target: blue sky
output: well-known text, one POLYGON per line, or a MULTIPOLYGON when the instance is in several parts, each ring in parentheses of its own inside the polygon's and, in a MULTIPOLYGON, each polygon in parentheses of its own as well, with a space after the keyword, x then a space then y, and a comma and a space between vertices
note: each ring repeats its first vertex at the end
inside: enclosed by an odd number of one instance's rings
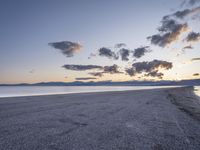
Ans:
MULTIPOLYGON (((67 70, 61 67, 65 64, 94 65, 99 65, 103 66, 116 64, 122 69, 130 66, 134 61, 125 62, 118 60, 112 60, 104 57, 96 56, 88 59, 91 53, 97 53, 98 48, 105 47, 112 49, 116 43, 126 43, 128 49, 135 49, 142 46, 150 46, 152 51, 139 59, 135 62, 150 61, 155 59, 173 62, 173 68, 164 71, 163 79, 168 79, 175 80, 180 79, 197 78, 192 75, 195 73, 200 73, 199 62, 190 62, 192 58, 200 57, 199 42, 194 44, 194 49, 189 50, 177 57, 180 52, 179 48, 185 45, 177 41, 173 46, 161 47, 152 44, 146 38, 158 32, 157 29, 163 16, 170 14, 182 9, 196 7, 199 5, 179 7, 183 0, 104 0, 30 0, 0 0, 0 16, 1 22, 0 35, 0 43, 1 47, 0 52, 0 68, 1 72, 0 83, 14 83, 29 82, 27 83, 46 81, 62 81, 66 82, 73 81, 79 77, 90 77, 87 71, 79 71, 67 70), (73 57, 67 57, 58 50, 48 45, 51 42, 59 42, 61 41, 70 41, 80 43, 83 47, 80 52, 76 53, 73 57)), ((155 78, 147 77, 130 76, 126 74, 106 74, 94 81, 108 80, 119 81, 130 80, 153 79, 155 78)), ((186 20, 190 26, 191 30, 198 32, 199 21, 188 20, 186 20)))

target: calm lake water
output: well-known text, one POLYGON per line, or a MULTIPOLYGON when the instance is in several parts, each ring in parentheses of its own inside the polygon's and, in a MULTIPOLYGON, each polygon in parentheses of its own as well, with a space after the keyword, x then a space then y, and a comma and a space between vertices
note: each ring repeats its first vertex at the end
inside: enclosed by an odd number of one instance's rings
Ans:
MULTIPOLYGON (((122 91, 133 90, 150 89, 163 88, 176 87, 174 86, 1 86, 0 89, 0 97, 13 97, 24 96, 43 95, 62 94, 77 93, 94 92, 113 91, 122 91)), ((195 86, 195 92, 199 97, 200 95, 200 86, 195 86)))
POLYGON ((150 89, 162 88, 175 87, 173 86, 1 86, 0 89, 0 97, 13 97, 24 96, 43 95, 62 94, 77 93, 94 92, 113 91, 122 91, 131 90, 150 89))

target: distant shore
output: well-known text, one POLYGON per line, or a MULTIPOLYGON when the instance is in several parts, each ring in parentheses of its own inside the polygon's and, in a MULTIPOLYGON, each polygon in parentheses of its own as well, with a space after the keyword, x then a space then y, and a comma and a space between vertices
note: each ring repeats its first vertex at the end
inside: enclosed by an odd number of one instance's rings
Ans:
POLYGON ((165 149, 180 150, 185 149, 200 150, 200 104, 198 98, 193 92, 193 87, 178 87, 175 88, 128 91, 108 92, 87 93, 37 96, 19 97, 1 98, 0 103, 0 149, 5 150, 38 149, 36 150, 50 149, 97 150, 104 150, 145 149, 160 150, 165 149))
POLYGON ((79 81, 69 82, 48 82, 30 83, 25 83, 7 84, 1 84, 0 82, 0 86, 183 86, 187 85, 198 86, 200 85, 200 79, 190 79, 186 80, 177 80, 179 81, 174 80, 170 80, 152 81, 139 81, 135 80, 131 81, 121 81, 117 82, 111 81, 104 81, 92 82, 94 81, 86 82, 79 81))

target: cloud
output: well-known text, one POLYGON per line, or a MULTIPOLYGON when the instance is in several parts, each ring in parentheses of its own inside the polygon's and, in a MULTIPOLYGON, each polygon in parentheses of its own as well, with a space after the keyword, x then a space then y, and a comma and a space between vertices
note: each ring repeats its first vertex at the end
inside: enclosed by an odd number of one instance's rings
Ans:
POLYGON ((136 72, 140 73, 143 72, 150 72, 154 71, 159 68, 162 68, 167 70, 172 68, 172 63, 170 62, 159 60, 155 60, 148 62, 146 61, 134 63, 132 66, 135 68, 136 72))
POLYGON ((114 74, 123 73, 119 71, 119 66, 118 66, 115 64, 111 66, 104 66, 104 70, 103 73, 107 73, 114 74))
MULTIPOLYGON (((194 20, 194 17, 198 17, 196 16, 200 14, 200 6, 197 7, 189 9, 185 9, 180 11, 176 11, 175 13, 168 15, 164 16, 163 19, 164 20, 174 17, 173 18, 183 19, 189 16, 192 16, 194 20)), ((200 0, 199 1, 200 3, 200 0)))
POLYGON ((119 66, 115 64, 111 66, 105 66, 103 67, 103 71, 101 72, 93 72, 87 73, 94 76, 102 77, 103 75, 103 74, 107 73, 111 74, 115 74, 124 73, 120 71, 119 70, 119 66))
POLYGON ((152 51, 149 49, 149 46, 143 46, 145 47, 141 47, 134 49, 133 56, 136 58, 140 58, 145 55, 145 53, 152 51))
POLYGON ((192 49, 194 48, 190 45, 183 47, 182 50, 188 49, 192 49))
POLYGON ((102 77, 103 75, 107 73, 110 74, 119 74, 124 73, 119 70, 119 66, 115 64, 111 66, 104 66, 102 72, 93 72, 87 73, 94 76, 102 77))
POLYGON ((186 41, 189 42, 198 42, 200 39, 200 33, 192 32, 190 32, 186 38, 186 41))
POLYGON ((131 52, 133 52, 128 49, 123 48, 119 50, 119 51, 122 61, 127 61, 130 59, 128 58, 130 54, 131 52))
POLYGON ((149 46, 143 46, 135 49, 134 50, 134 51, 127 49, 123 48, 119 50, 119 53, 121 57, 122 61, 129 61, 129 57, 132 52, 134 54, 132 55, 136 58, 140 58, 145 55, 145 53, 152 51, 149 49, 149 46))
POLYGON ((192 58, 191 61, 200 61, 200 58, 192 58))
POLYGON ((188 27, 187 23, 183 24, 180 24, 175 21, 176 20, 166 18, 165 16, 163 20, 162 19, 162 23, 161 27, 158 28, 159 34, 157 34, 147 37, 151 42, 151 44, 157 45, 161 47, 165 47, 175 41, 179 39, 180 35, 184 32, 188 30, 189 27, 188 27))
POLYGON ((126 73, 127 73, 131 76, 133 76, 137 74, 146 73, 146 74, 144 75, 153 77, 157 77, 161 78, 164 74, 159 72, 158 73, 159 69, 163 69, 168 70, 172 68, 173 66, 171 62, 164 61, 160 60, 152 60, 154 61, 146 62, 148 61, 139 62, 132 64, 132 67, 127 69, 126 68, 126 73))
POLYGON ((182 19, 190 14, 190 9, 186 9, 182 11, 178 11, 173 14, 173 16, 177 17, 178 18, 182 19))
POLYGON ((150 72, 144 75, 146 76, 157 77, 157 78, 162 79, 164 75, 163 73, 159 72, 158 71, 158 70, 150 72))
POLYGON ((193 76, 199 76, 200 74, 198 73, 194 73, 193 76))
POLYGON ((90 65, 79 65, 67 64, 63 66, 62 67, 68 70, 79 71, 85 71, 89 70, 96 69, 102 70, 99 72, 92 72, 88 73, 88 74, 98 77, 102 77, 103 75, 103 74, 107 73, 111 74, 115 74, 124 73, 119 71, 119 66, 115 64, 111 66, 106 66, 90 65))
POLYGON ((47 44, 53 47, 53 48, 61 50, 61 51, 64 55, 68 57, 72 57, 76 51, 77 52, 80 51, 82 47, 83 46, 78 43, 67 41, 62 41, 60 42, 55 42, 49 43, 47 44))
POLYGON ((81 78, 74 78, 77 80, 93 80, 98 78, 90 77, 83 77, 81 78))
POLYGON ((103 76, 103 72, 92 72, 88 73, 88 74, 98 77, 102 77, 103 76))
POLYGON ((111 49, 104 47, 103 47, 98 50, 99 56, 103 56, 108 58, 117 60, 118 58, 118 57, 111 49))
POLYGON ((115 48, 119 48, 126 47, 126 44, 124 43, 117 43, 119 44, 115 44, 115 48))
POLYGON ((159 26, 158 31, 163 32, 169 32, 174 31, 178 28, 176 27, 179 26, 177 22, 175 20, 167 18, 165 18, 166 16, 162 18, 164 19, 160 22, 162 23, 160 27, 159 26))
POLYGON ((180 6, 182 7, 185 6, 192 6, 200 2, 200 0, 183 0, 180 6))
POLYGON ((94 65, 79 65, 67 64, 63 66, 62 67, 68 70, 79 71, 83 71, 95 69, 103 69, 103 67, 102 66, 94 65))
POLYGON ((181 10, 183 11, 178 11, 174 13, 171 15, 168 16, 173 16, 180 19, 183 19, 188 16, 192 15, 196 15, 200 13, 200 7, 194 7, 196 8, 181 10))
POLYGON ((128 75, 133 76, 137 75, 136 74, 136 72, 134 68, 128 68, 126 69, 125 70, 125 71, 128 75))
MULTIPOLYGON (((189 0, 188 3, 188 4, 193 5, 194 5, 199 2, 200 2, 200 0, 189 0)), ((186 1, 187 1, 188 0, 186 0, 186 1)))

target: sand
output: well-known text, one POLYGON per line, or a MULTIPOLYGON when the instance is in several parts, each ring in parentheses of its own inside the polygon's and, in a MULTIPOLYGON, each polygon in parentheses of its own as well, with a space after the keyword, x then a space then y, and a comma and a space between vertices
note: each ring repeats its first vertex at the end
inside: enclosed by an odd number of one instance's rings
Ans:
POLYGON ((148 149, 157 150, 200 150, 200 127, 199 110, 200 108, 199 101, 193 93, 193 87, 181 87, 183 88, 160 89, 116 92, 110 92, 88 93, 61 95, 41 96, 37 96, 10 98, 0 98, 0 150, 50 150, 127 150, 144 150, 148 149))

